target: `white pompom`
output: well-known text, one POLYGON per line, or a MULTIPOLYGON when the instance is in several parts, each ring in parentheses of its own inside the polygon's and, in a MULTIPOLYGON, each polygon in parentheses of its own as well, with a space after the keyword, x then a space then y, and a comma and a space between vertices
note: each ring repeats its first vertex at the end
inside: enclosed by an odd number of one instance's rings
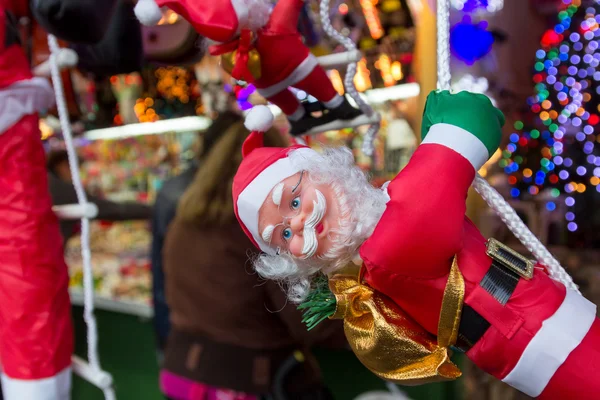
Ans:
POLYGON ((268 106, 261 105, 257 105, 252 108, 246 117, 244 125, 248 130, 252 131, 265 132, 270 129, 272 125, 274 120, 274 116, 270 110, 268 106))
POLYGON ((157 24, 162 17, 162 13, 160 9, 154 0, 139 0, 134 8, 134 12, 138 20, 144 25, 149 26, 153 26, 157 24))
POLYGON ((248 14, 247 27, 253 31, 255 31, 265 26, 268 22, 271 13, 272 5, 269 1, 263 0, 254 0, 250 2, 248 9, 248 14))

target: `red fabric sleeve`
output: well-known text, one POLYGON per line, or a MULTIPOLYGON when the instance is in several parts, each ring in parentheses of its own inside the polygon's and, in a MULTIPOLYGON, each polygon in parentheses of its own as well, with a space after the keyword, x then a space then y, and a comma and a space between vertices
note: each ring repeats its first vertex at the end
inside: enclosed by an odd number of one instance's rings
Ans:
POLYGON ((435 144, 425 144, 418 148, 409 163, 389 185, 388 190, 390 197, 387 208, 374 233, 361 248, 361 255, 368 268, 386 268, 391 273, 409 276, 416 278, 436 278, 448 274, 451 259, 462 248, 463 229, 466 207, 466 197, 475 173, 473 167, 462 155, 444 146, 435 144))

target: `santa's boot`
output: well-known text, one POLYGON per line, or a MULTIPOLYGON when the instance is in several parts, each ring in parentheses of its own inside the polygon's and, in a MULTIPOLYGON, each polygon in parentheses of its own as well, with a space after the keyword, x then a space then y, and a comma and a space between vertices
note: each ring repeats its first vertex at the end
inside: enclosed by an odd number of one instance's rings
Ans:
POLYGON ((333 120, 342 120, 346 121, 351 120, 363 114, 361 110, 353 107, 348 101, 346 97, 342 96, 343 100, 340 105, 334 108, 329 109, 329 114, 332 115, 333 120))
POLYGON ((312 129, 330 122, 336 119, 327 111, 326 107, 322 115, 317 117, 312 115, 312 112, 316 112, 314 103, 310 104, 300 104, 304 112, 299 119, 294 119, 290 116, 287 117, 290 124, 290 134, 294 136, 299 136, 304 134, 312 129))

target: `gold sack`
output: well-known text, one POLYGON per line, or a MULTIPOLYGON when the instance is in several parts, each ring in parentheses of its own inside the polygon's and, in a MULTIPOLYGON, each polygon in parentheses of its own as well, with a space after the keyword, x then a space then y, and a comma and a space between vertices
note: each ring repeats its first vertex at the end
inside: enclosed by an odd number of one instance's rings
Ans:
MULTIPOLYGON (((260 55, 256 49, 251 49, 248 54, 249 58, 248 59, 247 68, 255 80, 260 79, 261 75, 261 66, 260 55)), ((224 70, 231 75, 234 69, 235 65, 237 50, 221 55, 221 65, 224 70)), ((233 78, 239 79, 239 77, 235 77, 233 78)))
POLYGON ((336 298, 337 308, 332 318, 344 320, 345 334, 353 351, 361 362, 375 374, 383 379, 406 385, 416 385, 433 382, 452 380, 462 376, 459 368, 451 361, 448 347, 456 342, 461 311, 464 298, 464 282, 455 260, 453 264, 445 290, 438 329, 438 338, 432 335, 414 321, 390 299, 358 281, 357 276, 345 275, 335 275, 330 278, 329 285, 336 298))

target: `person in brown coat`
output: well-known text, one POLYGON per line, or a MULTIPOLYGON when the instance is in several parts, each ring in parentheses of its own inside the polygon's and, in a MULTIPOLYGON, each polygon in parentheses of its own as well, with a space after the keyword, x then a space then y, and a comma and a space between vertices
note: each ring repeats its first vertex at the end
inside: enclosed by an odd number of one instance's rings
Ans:
MULTIPOLYGON (((176 400, 211 400, 216 399, 249 400, 262 399, 285 400, 316 400, 333 398, 322 381, 318 365, 310 351, 311 346, 327 341, 343 342, 343 326, 333 321, 309 332, 301 321, 301 315, 292 304, 287 304, 286 295, 277 284, 260 279, 251 268, 248 257, 253 247, 235 219, 231 192, 233 176, 241 162, 241 147, 248 134, 241 121, 230 126, 215 144, 196 174, 192 183, 180 199, 175 219, 169 226, 163 250, 167 302, 170 309, 171 328, 167 342, 160 379, 161 389, 168 398, 176 400)), ((266 146, 286 146, 285 140, 275 131, 269 131, 265 136, 266 146)))

